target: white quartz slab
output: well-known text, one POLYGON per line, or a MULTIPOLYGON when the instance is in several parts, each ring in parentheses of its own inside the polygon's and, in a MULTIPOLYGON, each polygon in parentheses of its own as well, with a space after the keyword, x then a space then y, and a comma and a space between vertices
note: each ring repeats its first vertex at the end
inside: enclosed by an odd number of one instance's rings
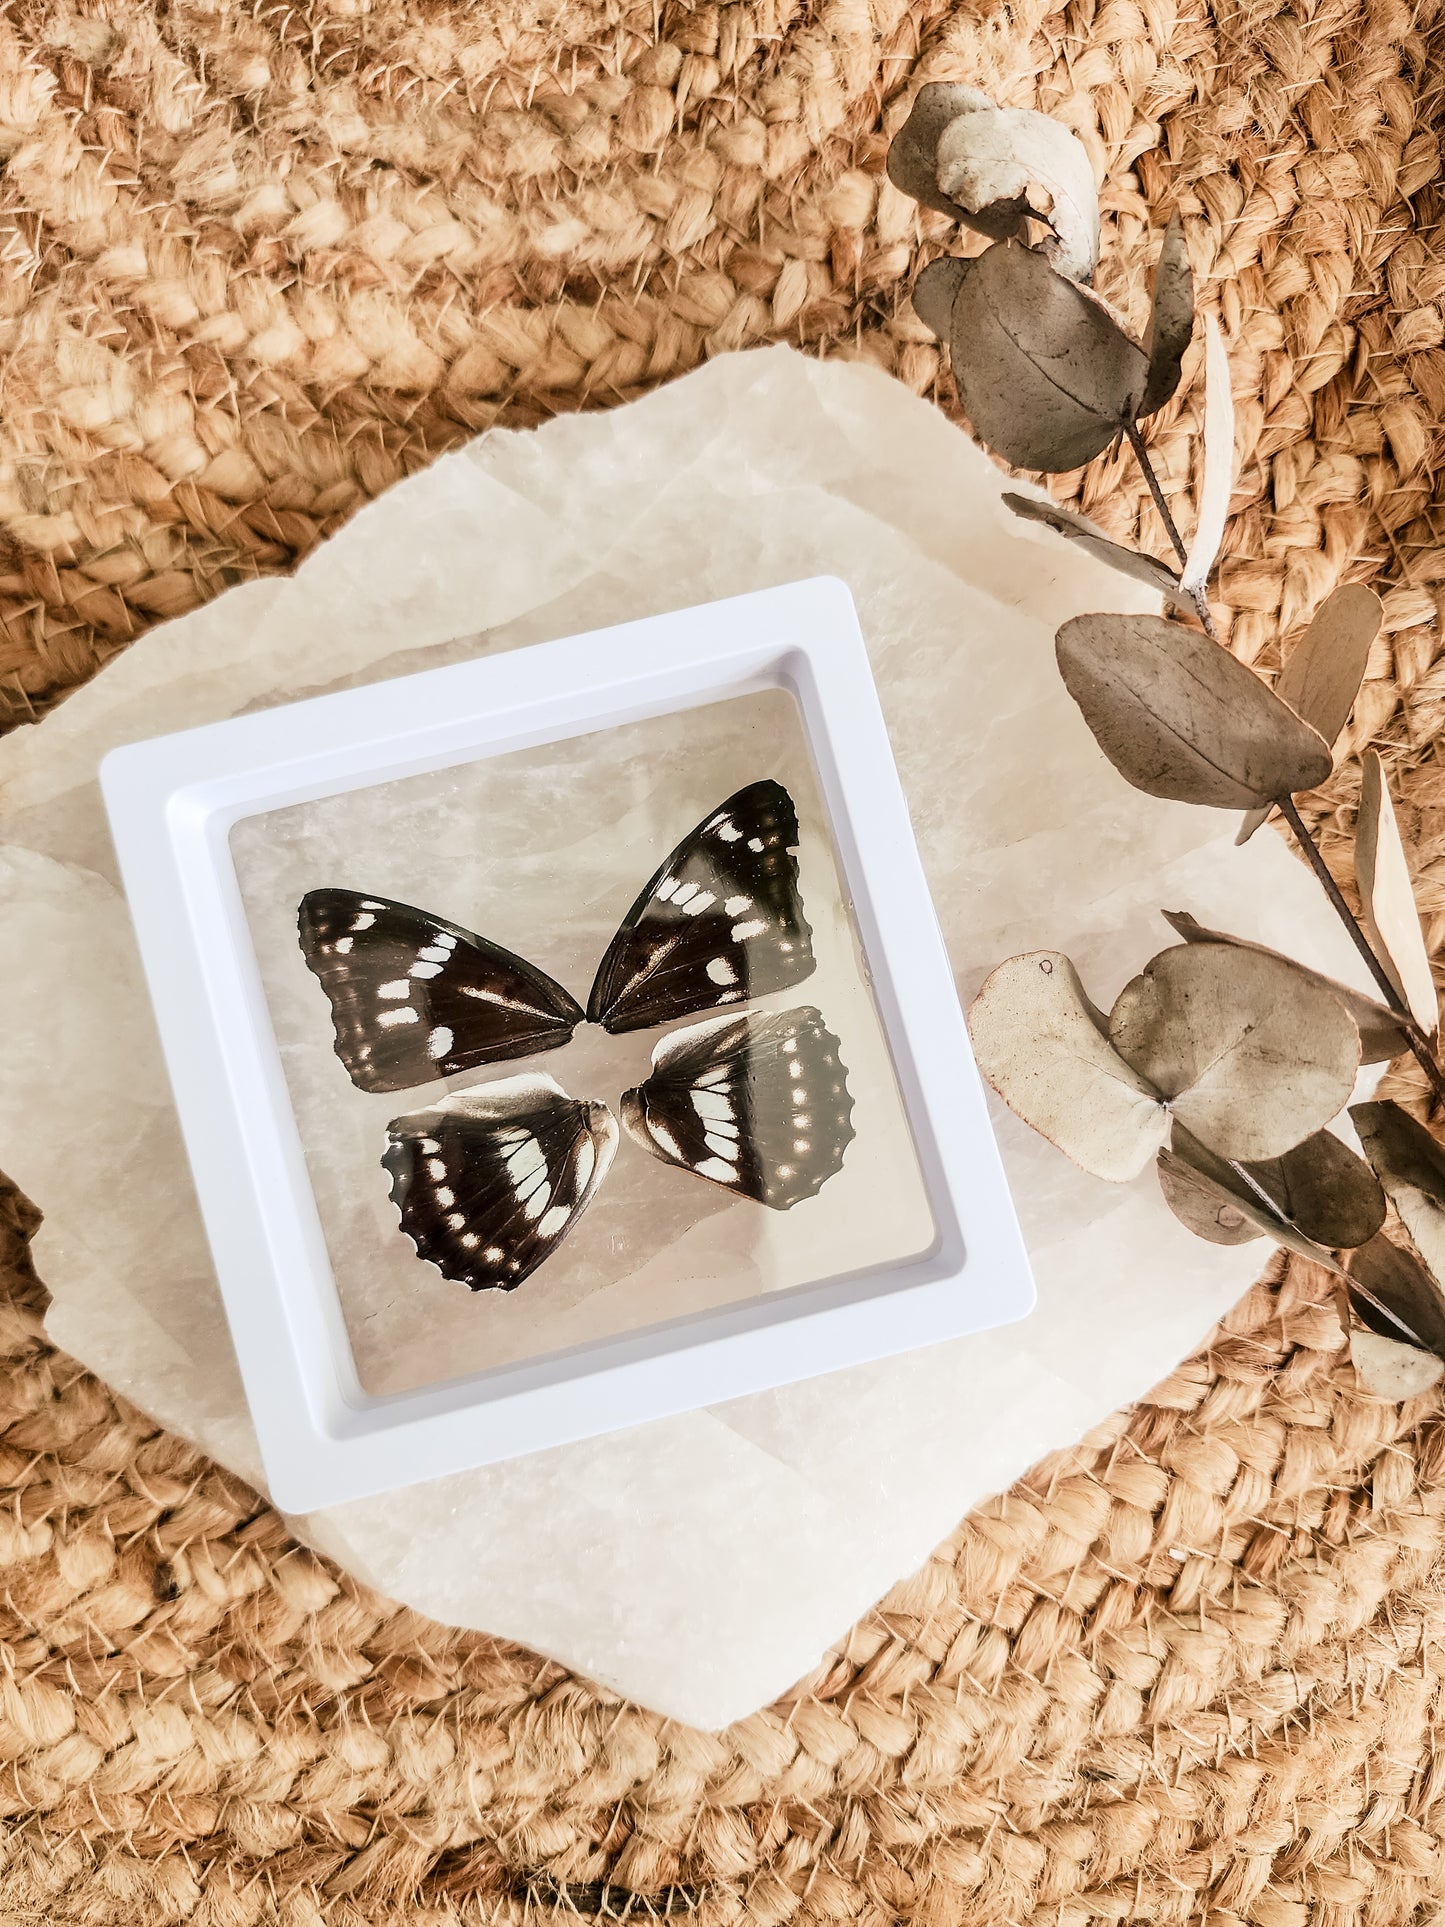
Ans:
MULTIPOLYGON (((257 1482, 258 1459, 183 1158, 94 778, 110 746, 312 692, 822 573, 844 576, 855 596, 962 995, 1004 954, 1041 945, 1069 948, 1101 1002, 1170 937, 1157 909, 1183 908, 1358 980, 1353 955, 1303 869, 1272 834, 1233 850, 1233 819, 1139 797, 1106 764, 1058 681, 1052 629, 1079 610, 1150 607, 1146 593, 1003 509, 999 474, 956 428, 879 371, 773 349, 725 357, 628 408, 482 438, 372 503, 289 580, 249 584, 143 638, 43 723, 0 741, 0 984, 7 1011, 0 1164, 45 1211, 34 1259, 53 1296, 53 1339, 166 1424, 257 1482)), ((1167 1215, 1150 1175, 1125 1188, 1090 1180, 1005 1114, 999 1130, 1040 1286, 1039 1311, 1026 1324, 292 1522, 298 1534, 383 1591, 439 1618, 519 1639, 663 1712, 708 1728, 747 1714, 788 1686, 893 1582, 921 1562, 969 1507, 1163 1377, 1255 1276, 1264 1246, 1225 1249, 1196 1242, 1167 1215)))

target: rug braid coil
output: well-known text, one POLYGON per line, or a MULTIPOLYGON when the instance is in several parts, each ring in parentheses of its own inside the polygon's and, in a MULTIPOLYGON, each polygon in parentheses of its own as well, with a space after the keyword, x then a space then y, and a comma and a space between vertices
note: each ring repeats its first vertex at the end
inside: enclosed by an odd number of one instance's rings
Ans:
MULTIPOLYGON (((1179 206, 1203 295, 1230 332, 1244 463, 1221 583, 1235 650, 1267 671, 1328 590, 1347 577, 1379 586, 1387 618, 1346 748, 1384 743, 1437 949, 1445 935, 1445 767, 1433 757, 1445 696, 1440 646, 1445 299, 1439 131, 1445 23, 1440 0, 1070 0, 704 0, 312 0, 11 0, 0 35, 0 723, 24 726, 149 626, 258 573, 288 569, 367 498, 479 429, 622 400, 725 350, 775 340, 874 362, 953 409, 948 373, 907 299, 915 266, 948 237, 882 179, 882 157, 920 79, 960 79, 1059 115, 1084 138, 1104 187, 1104 291, 1139 322, 1163 222, 1179 206)), ((576 1918, 937 1927, 1207 1922, 1210 1927, 1440 1927, 1445 1921, 1445 1750, 1438 1747, 1445 1648, 1445 1400, 1387 1406, 1357 1390, 1322 1273, 1279 1264, 1165 1386, 973 1516, 781 1703, 715 1736, 654 1718, 516 1647, 439 1628, 372 1595, 296 1547, 254 1494, 154 1427, 44 1341, 25 1200, 4 1196, 0 1353, 0 1926, 421 1927, 576 1918)), ((1113 530, 1164 541, 1128 462, 1104 460, 1060 485, 1113 530)), ((1186 502, 1199 459, 1196 385, 1150 426, 1165 492, 1186 502)), ((1359 789, 1351 756, 1311 812, 1340 867, 1359 789)))

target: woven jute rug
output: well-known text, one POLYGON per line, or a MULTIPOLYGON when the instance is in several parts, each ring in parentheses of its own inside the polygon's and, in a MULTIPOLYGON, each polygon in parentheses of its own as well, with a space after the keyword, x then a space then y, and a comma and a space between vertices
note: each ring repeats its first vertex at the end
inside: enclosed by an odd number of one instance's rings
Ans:
MULTIPOLYGON (((9 2, 0 17, 0 705, 23 726, 149 625, 258 572, 286 569, 368 496, 480 428, 623 399, 721 350, 776 339, 875 361, 949 407, 952 391, 906 297, 918 243, 942 238, 880 181, 886 141, 920 78, 962 78, 1060 114, 1088 141, 1105 184, 1107 292, 1138 317, 1162 220, 1180 204, 1206 291, 1232 332, 1247 464, 1223 582, 1235 648, 1261 665, 1343 575, 1378 582, 1388 611, 1354 734, 1385 739, 1439 938, 1445 935, 1445 769, 1432 755, 1445 692, 1437 629, 1445 262, 1439 248, 1441 0, 1321 0, 1208 8, 1201 0, 1018 1, 822 0, 153 1, 9 2)), ((971 1519, 784 1702, 717 1737, 670 1727, 515 1647, 447 1632, 372 1596, 290 1545, 274 1514, 45 1345, 23 1244, 34 1214, 8 1199, 0 1430, 0 1922, 407 1927, 580 1914, 768 1922, 1363 1924, 1445 1920, 1445 1760, 1434 1757, 1445 1628, 1441 1403, 1389 1407, 1356 1391, 1322 1276, 1276 1268, 1165 1388, 971 1519)), ((1099 464, 1074 489, 1103 521, 1163 541, 1126 465, 1099 464)), ((1198 400, 1184 397, 1153 434, 1169 489, 1188 487, 1198 400)), ((1334 834, 1351 824, 1357 779, 1347 766, 1314 812, 1334 834)))

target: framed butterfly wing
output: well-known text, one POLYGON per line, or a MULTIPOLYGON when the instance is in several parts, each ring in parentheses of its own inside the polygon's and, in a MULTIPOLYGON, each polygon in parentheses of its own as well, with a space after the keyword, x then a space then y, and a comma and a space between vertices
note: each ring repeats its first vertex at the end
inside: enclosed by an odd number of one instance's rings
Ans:
POLYGON ((475 1067, 558 1047, 568 1042, 585 1015, 575 998, 547 974, 477 934, 407 904, 339 889, 308 892, 298 910, 299 939, 306 963, 322 984, 332 1007, 336 1052, 357 1087, 371 1093, 393 1093, 475 1067))
POLYGON ((620 1136, 616 1122, 605 1104, 573 1099, 545 1074, 522 1074, 453 1094, 420 1111, 394 1119, 388 1126, 388 1147, 382 1159, 404 1230, 422 1260, 474 1291, 515 1289, 552 1255, 588 1205, 610 1166, 620 1136))
POLYGON ((787 988, 808 977, 815 968, 810 929, 802 912, 794 847, 798 841, 798 819, 791 797, 781 784, 767 778, 736 792, 680 842, 631 906, 600 964, 589 998, 588 1017, 613 1033, 648 1028, 787 988))
POLYGON ((815 1007, 715 1019, 672 1034, 656 1048, 650 1078, 622 1098, 623 1119, 631 1135, 656 1157, 782 1211, 815 1194, 835 1175, 853 1138, 852 1105, 838 1043, 815 1007))

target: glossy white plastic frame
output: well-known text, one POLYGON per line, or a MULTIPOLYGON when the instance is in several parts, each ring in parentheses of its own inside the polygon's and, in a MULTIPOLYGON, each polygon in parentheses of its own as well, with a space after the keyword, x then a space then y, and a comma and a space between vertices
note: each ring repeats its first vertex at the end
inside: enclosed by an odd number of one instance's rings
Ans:
POLYGON ((818 579, 256 713, 114 750, 101 767, 102 784, 204 1220, 274 1501, 296 1513, 457 1472, 1015 1320, 1032 1308, 1033 1284, 850 595, 841 581, 818 579), (403 1394, 372 1397, 359 1385, 230 853, 229 830, 243 816, 779 686, 798 702, 939 1233, 924 1257, 768 1295, 403 1394))

